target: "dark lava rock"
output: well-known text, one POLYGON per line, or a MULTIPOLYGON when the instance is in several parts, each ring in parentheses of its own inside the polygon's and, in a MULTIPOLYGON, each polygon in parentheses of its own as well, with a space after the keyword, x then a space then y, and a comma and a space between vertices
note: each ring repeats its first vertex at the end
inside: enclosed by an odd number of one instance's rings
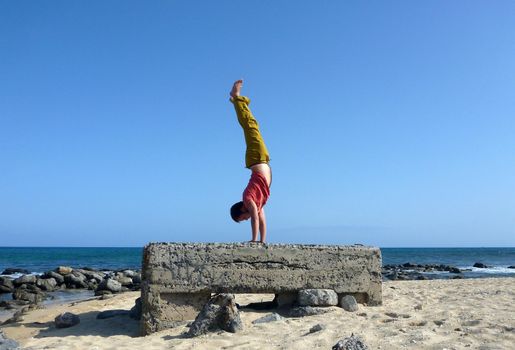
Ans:
POLYGON ((359 336, 355 336, 353 333, 351 336, 339 341, 332 348, 332 350, 366 350, 370 349, 368 347, 359 336))
POLYGON ((109 310, 100 312, 96 317, 98 319, 103 319, 110 318, 118 316, 122 316, 129 315, 130 312, 127 310, 118 309, 114 310, 109 310))
POLYGON ((80 323, 80 319, 79 316, 69 312, 65 312, 57 316, 54 320, 56 328, 67 328, 71 327, 80 323))
POLYGON ((331 309, 322 307, 300 306, 299 307, 295 307, 290 310, 289 315, 291 317, 301 317, 324 314, 331 311, 331 309))
POLYGON ((449 267, 447 271, 451 273, 454 273, 459 274, 463 272, 459 269, 460 268, 450 266, 449 267))
POLYGON ((26 274, 30 274, 30 271, 26 270, 27 269, 17 268, 7 268, 0 274, 5 275, 11 275, 17 273, 26 274))
POLYGON ((473 267, 480 268, 488 268, 488 266, 480 262, 476 262, 473 266, 473 267))
POLYGON ((14 286, 13 282, 10 278, 4 277, 0 277, 0 293, 9 293, 14 291, 14 286))
POLYGON ((141 319, 142 311, 141 297, 138 297, 135 301, 135 305, 131 308, 129 316, 133 319, 138 320, 140 320, 141 319))
POLYGON ((86 282, 86 278, 83 274, 78 271, 73 270, 70 274, 66 274, 64 277, 65 282, 67 287, 70 288, 88 288, 88 284, 86 282))
POLYGON ((508 266, 509 269, 515 269, 515 266, 508 266))
POLYGON ((234 299, 234 295, 225 293, 213 296, 198 315, 193 323, 192 323, 188 332, 188 336, 192 337, 201 335, 211 331, 223 330, 234 333, 244 328, 238 312, 234 299))
POLYGON ((312 327, 309 329, 309 333, 313 333, 318 332, 326 328, 324 325, 320 324, 316 324, 316 325, 312 327))

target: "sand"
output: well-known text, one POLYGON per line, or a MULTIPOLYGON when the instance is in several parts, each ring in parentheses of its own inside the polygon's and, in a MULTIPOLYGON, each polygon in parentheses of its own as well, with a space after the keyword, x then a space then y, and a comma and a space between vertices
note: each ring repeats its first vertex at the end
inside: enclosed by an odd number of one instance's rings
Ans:
MULTIPOLYGON (((56 305, 40 310, 31 311, 20 324, 3 326, 6 336, 17 341, 24 347, 32 349, 87 349, 91 350, 130 349, 330 349, 337 341, 354 333, 360 336, 371 349, 515 349, 515 278, 493 278, 485 279, 413 281, 393 281, 383 283, 383 305, 374 307, 360 305, 358 312, 351 313, 334 306, 328 314, 299 318, 293 318, 253 326, 252 321, 272 311, 242 311, 241 316, 246 329, 236 334, 218 332, 191 339, 181 336, 187 330, 185 326, 163 331, 144 337, 138 337, 138 322, 125 316, 101 320, 95 318, 99 311, 114 309, 130 309, 140 293, 134 292, 119 295, 107 300, 95 300, 74 304, 56 305), (81 324, 67 329, 56 329, 52 322, 55 316, 64 311, 76 313, 81 317, 81 324), (323 324, 326 329, 309 335, 309 329, 316 324, 323 324)), ((270 300, 274 295, 246 295, 237 295, 237 302, 241 304, 270 300)))

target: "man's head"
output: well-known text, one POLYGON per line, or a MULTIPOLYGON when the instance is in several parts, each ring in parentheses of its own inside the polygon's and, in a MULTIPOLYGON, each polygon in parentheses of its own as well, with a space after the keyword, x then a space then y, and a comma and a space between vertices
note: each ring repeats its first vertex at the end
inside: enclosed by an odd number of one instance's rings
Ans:
POLYGON ((236 203, 231 207, 230 212, 232 219, 236 222, 247 220, 250 218, 250 214, 246 207, 244 205, 242 201, 236 203))

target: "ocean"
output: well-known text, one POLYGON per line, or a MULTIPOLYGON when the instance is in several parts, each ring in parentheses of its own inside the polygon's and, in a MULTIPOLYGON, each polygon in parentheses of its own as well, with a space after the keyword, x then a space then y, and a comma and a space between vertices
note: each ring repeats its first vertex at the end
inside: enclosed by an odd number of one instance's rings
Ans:
MULTIPOLYGON (((7 268, 24 268, 36 274, 54 269, 58 266, 69 266, 78 268, 89 267, 96 269, 116 270, 123 269, 141 269, 142 253, 142 248, 112 248, 108 247, 98 248, 21 247, 0 247, 0 273, 7 268)), ((480 277, 515 277, 515 270, 507 267, 515 265, 515 248, 381 248, 383 265, 394 264, 402 264, 408 262, 416 264, 440 264, 451 265, 466 270, 463 276, 467 278, 480 277), (483 269, 472 267, 477 261, 486 264, 489 268, 483 269)), ((440 272, 440 278, 445 278, 448 272, 440 272)))

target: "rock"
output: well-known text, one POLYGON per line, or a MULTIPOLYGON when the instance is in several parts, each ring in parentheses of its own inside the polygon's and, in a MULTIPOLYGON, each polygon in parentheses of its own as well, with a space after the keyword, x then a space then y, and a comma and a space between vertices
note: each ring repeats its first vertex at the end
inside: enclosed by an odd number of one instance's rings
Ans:
POLYGON ((342 297, 340 301, 340 305, 343 309, 347 311, 354 312, 358 310, 358 305, 356 299, 351 295, 346 295, 342 297))
POLYGON ((337 342, 332 348, 332 350, 367 350, 369 349, 367 345, 363 342, 361 338, 352 334, 351 336, 337 342))
POLYGON ((27 269, 17 268, 7 268, 0 274, 5 275, 11 275, 17 273, 26 274, 30 274, 30 271, 26 270, 27 269))
POLYGON ((79 316, 69 312, 65 312, 57 316, 54 320, 56 328, 67 328, 71 327, 80 323, 80 319, 79 316))
POLYGON ((324 314, 331 311, 331 309, 321 307, 301 306, 300 307, 296 307, 291 309, 289 313, 290 318, 291 317, 301 317, 324 314))
POLYGON ((275 294, 275 297, 273 301, 274 304, 276 308, 290 307, 297 302, 297 299, 298 293, 282 293, 278 294, 275 294))
POLYGON ((326 328, 324 325, 320 324, 316 324, 316 325, 312 327, 309 329, 309 333, 313 333, 318 332, 326 328))
POLYGON ((453 278, 451 279, 463 279, 465 278, 461 275, 456 275, 451 277, 453 278))
POLYGON ((192 324, 187 334, 191 337, 197 336, 212 331, 220 330, 219 329, 234 333, 244 328, 238 312, 234 299, 234 295, 230 294, 215 294, 209 301, 198 315, 192 324))
POLYGON ((55 272, 59 274, 64 276, 65 275, 71 274, 73 270, 71 267, 65 266, 59 266, 59 267, 55 269, 55 272))
POLYGON ((122 316, 129 315, 130 312, 128 310, 124 310, 119 309, 115 310, 111 310, 103 311, 97 314, 96 318, 99 319, 103 319, 110 318, 118 316, 122 316))
POLYGON ((121 277, 117 277, 116 280, 123 286, 129 286, 133 284, 133 282, 131 278, 123 276, 119 276, 121 277))
POLYGON ((515 265, 513 265, 511 266, 506 267, 510 269, 515 269, 515 265))
POLYGON ((138 273, 132 270, 123 270, 122 272, 125 276, 131 278, 135 276, 138 273))
POLYGON ((64 277, 65 282, 67 287, 70 288, 88 288, 88 284, 86 282, 86 276, 84 276, 81 272, 73 270, 70 274, 66 274, 64 277))
POLYGON ((268 323, 271 322, 280 321, 284 319, 283 317, 276 313, 272 313, 264 316, 253 321, 251 322, 254 324, 268 323))
POLYGON ((46 291, 52 291, 56 288, 57 284, 56 280, 53 278, 48 278, 46 279, 37 279, 36 286, 37 286, 43 290, 46 291))
POLYGON ((142 319, 141 318, 142 310, 141 297, 138 297, 135 301, 135 305, 131 308, 129 316, 133 319, 138 320, 142 319))
POLYGON ((140 284, 141 282, 141 275, 142 274, 138 273, 136 274, 132 277, 132 280, 135 285, 136 284, 140 284))
POLYGON ((98 290, 107 290, 111 292, 116 293, 121 291, 122 287, 121 283, 113 279, 110 278, 102 280, 97 289, 98 290))
POLYGON ((22 300, 30 302, 28 303, 36 304, 44 300, 45 296, 43 293, 39 292, 35 292, 24 289, 16 289, 12 295, 14 300, 22 300))
POLYGON ((14 280, 13 282, 15 286, 20 286, 23 284, 35 284, 37 279, 38 278, 34 275, 24 275, 14 280))
POLYGON ((454 273, 459 274, 463 272, 459 269, 460 268, 450 266, 448 270, 450 273, 454 273))
POLYGON ((60 285, 64 283, 64 276, 56 272, 52 271, 47 271, 43 276, 43 278, 54 278, 58 285, 60 285))
POLYGON ((298 301, 299 305, 304 306, 333 306, 338 304, 338 296, 334 290, 328 289, 305 289, 298 292, 298 301))
POLYGON ((474 263, 473 267, 480 268, 488 268, 488 266, 480 262, 475 262, 477 263, 474 263))
POLYGON ((15 341, 6 337, 4 334, 2 329, 0 329, 0 350, 15 350, 20 349, 19 344, 15 341))
POLYGON ((89 280, 94 280, 98 283, 99 283, 104 279, 104 275, 100 273, 96 272, 88 271, 89 270, 85 270, 81 273, 89 280))
POLYGON ((10 278, 4 277, 0 277, 0 293, 8 293, 13 292, 15 287, 14 286, 13 282, 10 278))
POLYGON ((8 310, 17 309, 21 306, 29 305, 30 303, 29 301, 23 300, 7 300, 5 301, 0 301, 0 307, 3 307, 8 310))

